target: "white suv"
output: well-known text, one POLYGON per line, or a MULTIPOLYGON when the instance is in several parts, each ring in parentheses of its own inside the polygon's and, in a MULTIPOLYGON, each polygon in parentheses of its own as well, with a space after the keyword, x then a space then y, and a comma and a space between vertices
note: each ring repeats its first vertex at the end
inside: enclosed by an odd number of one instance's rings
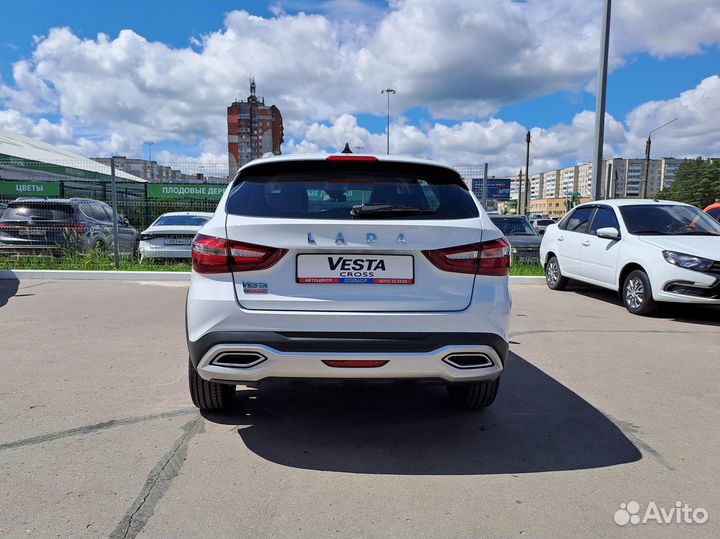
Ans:
POLYGON ((225 409, 232 401, 236 384, 250 385, 272 379, 427 379, 447 382, 451 400, 465 408, 483 408, 494 401, 508 353, 507 333, 511 303, 508 282, 510 247, 500 231, 494 226, 455 170, 442 165, 417 159, 348 154, 325 156, 287 156, 256 160, 240 169, 224 194, 212 219, 200 230, 193 243, 191 282, 186 309, 190 390, 194 404, 201 409, 225 409))
POLYGON ((570 212, 557 224, 548 227, 542 241, 540 255, 545 267, 547 285, 556 291, 565 287, 569 278, 618 291, 628 311, 635 314, 646 315, 654 311, 658 302, 690 303, 720 305, 720 225, 695 207, 677 202, 649 200, 608 200, 581 205, 570 212))

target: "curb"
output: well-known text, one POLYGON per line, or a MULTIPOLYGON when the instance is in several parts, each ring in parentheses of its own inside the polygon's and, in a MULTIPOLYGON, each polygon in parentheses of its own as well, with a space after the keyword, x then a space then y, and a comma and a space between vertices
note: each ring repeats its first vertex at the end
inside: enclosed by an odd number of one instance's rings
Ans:
MULTIPOLYGON (((23 279, 70 280, 101 280, 124 281, 190 281, 190 272, 128 271, 92 271, 56 270, 0 270, 0 280, 23 279)), ((510 285, 538 285, 545 284, 545 276, 510 276, 510 285)))
POLYGON ((546 285, 546 280, 545 276, 510 276, 510 285, 546 285))

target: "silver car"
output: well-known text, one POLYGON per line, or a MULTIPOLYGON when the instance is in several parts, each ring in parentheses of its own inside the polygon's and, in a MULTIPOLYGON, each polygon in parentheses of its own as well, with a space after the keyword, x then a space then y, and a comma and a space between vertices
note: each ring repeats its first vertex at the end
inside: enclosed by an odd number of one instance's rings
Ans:
POLYGON ((539 218, 531 220, 531 223, 533 227, 538 234, 543 235, 549 225, 555 224, 555 220, 548 218, 539 218))
POLYGON ((160 259, 191 259, 192 247, 192 240, 203 225, 209 221, 213 214, 208 212, 172 212, 161 215, 145 230, 141 233, 139 247, 141 261, 149 258, 160 259))

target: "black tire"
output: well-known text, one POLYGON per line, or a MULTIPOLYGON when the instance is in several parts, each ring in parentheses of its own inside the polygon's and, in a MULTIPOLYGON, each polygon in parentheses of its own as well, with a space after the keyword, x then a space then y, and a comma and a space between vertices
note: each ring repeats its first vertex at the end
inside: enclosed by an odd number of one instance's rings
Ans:
POLYGON ((468 410, 475 410, 484 408, 490 406, 494 401, 498 393, 500 378, 496 378, 495 380, 478 382, 450 384, 447 385, 448 393, 451 402, 457 407, 468 410))
POLYGON ((546 284, 550 289, 560 291, 565 289, 568 283, 569 279, 563 276, 562 276, 559 263, 555 256, 551 256, 548 260, 545 267, 546 284))
POLYGON ((193 403, 199 409, 205 411, 223 411, 229 409, 233 402, 235 393, 235 385, 210 382, 202 379, 190 361, 189 362, 189 388, 193 403))
POLYGON ((625 279, 623 283, 622 296, 623 303, 628 311, 633 314, 644 316, 650 315, 657 310, 657 302, 653 299, 651 285, 646 273, 641 270, 633 270, 625 279))

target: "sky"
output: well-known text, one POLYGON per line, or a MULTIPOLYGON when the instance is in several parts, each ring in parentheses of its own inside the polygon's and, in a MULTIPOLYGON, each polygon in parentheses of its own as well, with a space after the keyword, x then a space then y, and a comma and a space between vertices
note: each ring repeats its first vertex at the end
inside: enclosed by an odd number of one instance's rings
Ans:
MULTIPOLYGON (((227 174, 226 106, 249 93, 248 78, 255 77, 258 95, 281 109, 285 130, 283 153, 333 152, 349 145, 364 152, 385 152, 387 99, 379 90, 390 87, 398 92, 391 97, 391 153, 427 157, 453 165, 489 162, 491 176, 515 176, 525 160, 525 131, 532 131, 530 174, 591 161, 602 0, 276 0, 272 2, 240 0, 128 0, 112 2, 89 0, 3 0, 0 22, 0 129, 16 132, 88 156, 148 157, 147 141, 153 141, 152 157, 191 172, 227 174)), ((673 119, 679 119, 653 135, 653 157, 720 156, 720 3, 716 0, 615 0, 613 8, 604 157, 642 157, 649 131, 673 119)))

